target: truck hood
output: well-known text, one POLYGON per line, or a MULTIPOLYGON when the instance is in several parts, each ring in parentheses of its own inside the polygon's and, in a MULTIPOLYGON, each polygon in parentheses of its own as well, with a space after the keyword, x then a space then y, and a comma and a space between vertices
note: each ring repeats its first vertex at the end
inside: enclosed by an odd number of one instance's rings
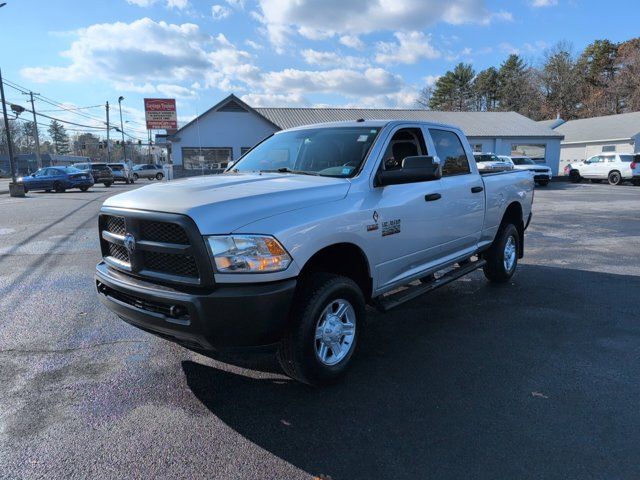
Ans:
POLYGON ((345 197, 351 184, 349 180, 340 178, 276 173, 237 173, 197 177, 154 184, 111 197, 104 202, 103 206, 183 214, 193 218, 202 234, 217 234, 230 233, 247 224, 272 216, 298 209, 339 200, 345 197))

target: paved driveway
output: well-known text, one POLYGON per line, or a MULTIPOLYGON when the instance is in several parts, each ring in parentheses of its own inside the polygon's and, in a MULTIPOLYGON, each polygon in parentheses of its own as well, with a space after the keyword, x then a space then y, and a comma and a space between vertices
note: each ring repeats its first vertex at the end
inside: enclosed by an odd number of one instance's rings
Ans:
POLYGON ((97 187, 88 193, 31 194, 25 199, 0 198, 0 478, 307 478, 323 475, 334 479, 497 478, 639 478, 640 466, 640 189, 629 186, 555 184, 536 191, 534 220, 527 236, 527 256, 510 285, 491 287, 479 272, 383 316, 372 311, 362 355, 345 382, 327 389, 311 389, 285 379, 270 356, 225 357, 223 362, 195 354, 126 325, 102 307, 93 296, 92 268, 99 258, 95 215, 103 198, 130 186, 97 187))

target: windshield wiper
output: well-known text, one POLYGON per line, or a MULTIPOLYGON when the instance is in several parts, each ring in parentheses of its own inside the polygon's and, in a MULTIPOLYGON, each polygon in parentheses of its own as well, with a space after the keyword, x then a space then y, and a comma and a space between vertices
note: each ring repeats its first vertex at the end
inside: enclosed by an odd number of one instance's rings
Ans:
POLYGON ((287 167, 282 167, 277 169, 271 170, 260 170, 260 172, 273 173, 287 173, 305 175, 319 176, 321 175, 317 172, 313 172, 300 170, 294 170, 290 169, 287 167))

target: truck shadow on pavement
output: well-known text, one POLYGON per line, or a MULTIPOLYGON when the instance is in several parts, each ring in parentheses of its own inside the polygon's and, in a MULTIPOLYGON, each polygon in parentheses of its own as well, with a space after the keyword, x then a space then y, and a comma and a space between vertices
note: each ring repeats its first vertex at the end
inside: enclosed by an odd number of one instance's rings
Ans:
POLYGON ((640 418, 637 406, 640 395, 639 372, 640 328, 636 307, 628 302, 627 293, 640 291, 640 277, 527 265, 522 265, 510 286, 496 287, 486 283, 479 272, 383 316, 370 313, 369 327, 359 359, 343 383, 317 390, 283 378, 257 379, 188 361, 182 363, 189 387, 202 404, 234 430, 262 448, 310 474, 335 479, 376 478, 626 478, 638 473, 640 418))

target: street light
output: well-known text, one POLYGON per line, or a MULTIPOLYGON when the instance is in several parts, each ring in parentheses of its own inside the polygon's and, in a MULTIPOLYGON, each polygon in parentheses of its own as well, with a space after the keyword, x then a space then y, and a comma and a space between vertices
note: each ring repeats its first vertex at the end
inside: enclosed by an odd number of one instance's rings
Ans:
POLYGON ((127 159, 126 158, 126 147, 124 135, 123 123, 122 112, 121 103, 124 99, 125 98, 121 95, 118 99, 121 128, 120 129, 122 137, 122 146, 123 150, 124 162, 126 163, 127 159))

